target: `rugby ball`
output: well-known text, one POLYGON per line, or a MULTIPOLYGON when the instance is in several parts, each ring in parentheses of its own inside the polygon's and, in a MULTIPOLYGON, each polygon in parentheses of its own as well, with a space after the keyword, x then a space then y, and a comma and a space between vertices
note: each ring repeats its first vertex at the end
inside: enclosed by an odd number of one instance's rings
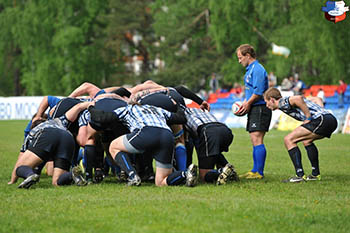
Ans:
POLYGON ((232 110, 233 114, 235 114, 237 116, 243 116, 239 114, 238 113, 242 105, 242 102, 241 101, 237 101, 233 103, 232 106, 232 110))

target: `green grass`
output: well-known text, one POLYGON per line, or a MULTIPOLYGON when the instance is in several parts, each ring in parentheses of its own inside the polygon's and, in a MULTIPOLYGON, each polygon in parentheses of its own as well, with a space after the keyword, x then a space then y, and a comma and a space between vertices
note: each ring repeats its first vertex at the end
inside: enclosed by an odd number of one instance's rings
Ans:
MULTIPOLYGON (((44 174, 33 190, 19 190, 16 185, 6 185, 23 139, 23 130, 27 122, 23 121, 0 121, 0 232, 192 232, 337 232, 349 232, 350 226, 350 135, 335 134, 331 139, 326 139, 316 142, 319 150, 322 181, 297 184, 285 184, 280 181, 293 175, 293 166, 283 145, 283 137, 288 133, 274 130, 267 134, 265 141, 268 152, 265 171, 265 179, 258 181, 243 181, 218 187, 213 185, 201 184, 195 188, 177 187, 158 188, 153 185, 147 184, 137 187, 128 187, 118 183, 112 178, 107 178, 102 184, 83 187, 74 186, 55 188, 51 186, 51 179, 44 174)), ((233 129, 235 139, 226 158, 237 167, 239 174, 248 171, 252 164, 251 152, 252 148, 248 134, 242 129, 233 129)), ((304 168, 308 175, 311 169, 304 148, 300 146, 303 154, 304 168)))

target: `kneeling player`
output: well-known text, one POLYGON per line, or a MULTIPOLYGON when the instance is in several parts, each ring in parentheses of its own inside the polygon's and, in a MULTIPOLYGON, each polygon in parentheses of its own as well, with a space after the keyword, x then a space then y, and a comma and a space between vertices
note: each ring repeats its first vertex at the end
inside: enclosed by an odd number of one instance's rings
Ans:
POLYGON ((211 183, 216 182, 217 185, 225 184, 229 180, 239 181, 239 179, 234 169, 233 165, 230 164, 222 154, 223 150, 227 152, 229 147, 233 140, 233 135, 230 129, 226 125, 221 123, 209 112, 194 108, 185 108, 185 115, 187 120, 186 127, 189 131, 191 136, 194 138, 194 142, 198 157, 199 165, 199 173, 202 180, 211 183), (215 164, 219 170, 214 170, 215 164))
POLYGON ((82 176, 81 170, 77 167, 73 168, 71 172, 67 172, 69 171, 74 152, 74 139, 71 133, 67 129, 70 122, 74 121, 80 112, 91 104, 87 102, 78 104, 70 110, 62 117, 40 123, 32 129, 26 139, 22 149, 24 152, 22 156, 20 156, 16 164, 16 175, 25 179, 17 188, 28 188, 39 181, 39 175, 33 172, 33 168, 45 161, 54 160, 54 168, 52 182, 53 186, 71 184, 73 180, 78 185, 85 185, 86 182, 82 176))

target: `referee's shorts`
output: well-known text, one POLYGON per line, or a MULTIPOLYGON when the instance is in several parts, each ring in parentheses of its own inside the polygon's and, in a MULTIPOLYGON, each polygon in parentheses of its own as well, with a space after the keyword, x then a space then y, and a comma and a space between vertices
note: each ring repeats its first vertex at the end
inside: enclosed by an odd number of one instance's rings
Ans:
POLYGON ((246 127, 246 131, 250 132, 261 131, 266 132, 270 129, 269 128, 272 116, 272 111, 264 105, 253 105, 251 108, 250 112, 248 114, 248 118, 246 127))

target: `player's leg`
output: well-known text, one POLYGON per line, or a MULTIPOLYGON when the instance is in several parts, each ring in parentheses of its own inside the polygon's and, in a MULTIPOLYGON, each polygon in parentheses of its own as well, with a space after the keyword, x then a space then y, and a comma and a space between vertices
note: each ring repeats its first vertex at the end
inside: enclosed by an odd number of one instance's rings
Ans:
POLYGON ((296 177, 293 177, 285 181, 288 182, 299 182, 303 181, 304 172, 302 164, 302 159, 301 152, 297 145, 298 142, 303 141, 311 141, 319 137, 319 136, 313 133, 307 129, 302 126, 299 126, 290 133, 289 134, 285 136, 284 141, 285 146, 291 159, 295 169, 296 175, 296 177))
POLYGON ((318 150, 316 146, 313 142, 313 140, 306 140, 308 141, 303 141, 304 146, 306 150, 309 160, 311 164, 312 169, 312 173, 308 176, 306 178, 307 182, 309 180, 320 180, 321 178, 319 166, 319 155, 318 150))
POLYGON ((264 176, 264 168, 267 154, 265 145, 264 144, 264 138, 265 134, 269 129, 270 122, 271 120, 272 114, 271 110, 264 105, 260 105, 256 106, 253 106, 248 116, 248 120, 246 129, 249 133, 250 137, 253 147, 253 169, 249 172, 242 176, 249 179, 262 179, 264 176))
POLYGON ((184 130, 182 125, 173 125, 171 126, 173 133, 174 131, 175 145, 175 158, 177 170, 184 171, 186 170, 187 166, 187 151, 185 145, 185 143, 184 130))
POLYGON ((15 165, 14 166, 13 170, 12 168, 11 178, 9 182, 7 183, 9 184, 13 184, 17 182, 18 178, 18 176, 16 174, 16 170, 18 166, 18 164, 20 160, 20 158, 23 154, 23 152, 20 152, 18 156, 18 158, 15 165))
POLYGON ((172 172, 172 166, 170 163, 168 164, 163 163, 156 160, 156 173, 155 184, 158 186, 174 186, 186 184, 186 186, 190 187, 194 187, 197 183, 197 166, 193 164, 190 165, 186 171, 178 171, 172 172))
POLYGON ((34 184, 39 181, 40 176, 34 172, 34 170, 32 169, 44 161, 37 155, 33 152, 29 150, 26 150, 19 159, 17 163, 15 164, 17 165, 16 172, 16 176, 19 177, 24 178, 24 181, 17 187, 20 188, 29 188, 34 184))
POLYGON ((109 150, 110 153, 116 163, 121 169, 122 170, 126 172, 128 176, 128 183, 126 183, 130 186, 139 186, 141 183, 141 179, 137 173, 137 172, 131 161, 130 156, 129 158, 129 153, 141 153, 128 141, 128 137, 130 139, 135 134, 128 134, 128 136, 126 135, 121 136, 113 140, 110 145, 109 150))

